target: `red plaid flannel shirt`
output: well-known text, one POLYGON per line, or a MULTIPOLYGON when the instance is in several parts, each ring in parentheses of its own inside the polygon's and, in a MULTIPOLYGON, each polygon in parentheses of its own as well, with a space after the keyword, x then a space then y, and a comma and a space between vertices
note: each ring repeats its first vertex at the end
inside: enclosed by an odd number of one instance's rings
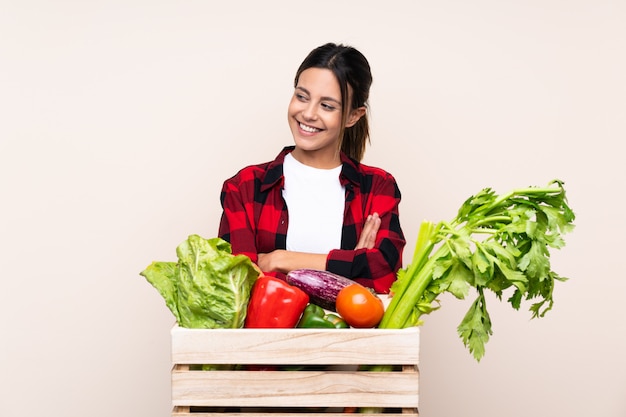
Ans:
MULTIPOLYGON (((353 279, 381 293, 387 293, 396 276, 397 271, 402 265, 402 253, 406 242, 399 221, 398 208, 401 196, 395 180, 390 174, 380 169, 358 163, 341 153, 342 167, 340 181, 346 190, 346 201, 341 242, 341 248, 331 250, 327 257, 326 270, 353 279), (367 216, 375 212, 380 215, 381 223, 374 248, 354 250, 367 216)), ((284 184, 283 163, 285 155, 295 148, 291 146, 283 149, 274 161, 246 167, 224 182, 220 198, 223 211, 219 228, 219 236, 230 243, 234 254, 245 254, 257 263, 259 253, 268 253, 276 249, 285 249, 288 224, 288 210, 281 194, 284 184)))

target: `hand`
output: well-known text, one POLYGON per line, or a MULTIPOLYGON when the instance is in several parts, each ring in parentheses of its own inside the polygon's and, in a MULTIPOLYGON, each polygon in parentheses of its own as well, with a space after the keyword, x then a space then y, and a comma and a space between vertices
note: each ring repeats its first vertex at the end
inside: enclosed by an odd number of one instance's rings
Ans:
POLYGON ((363 248, 367 249, 371 249, 375 246, 376 236, 380 227, 381 221, 378 213, 373 213, 367 217, 363 230, 359 238, 359 240, 354 250, 363 248))
POLYGON ((269 253, 259 253, 258 256, 257 264, 262 271, 269 272, 278 271, 277 259, 281 254, 284 250, 277 249, 269 253))

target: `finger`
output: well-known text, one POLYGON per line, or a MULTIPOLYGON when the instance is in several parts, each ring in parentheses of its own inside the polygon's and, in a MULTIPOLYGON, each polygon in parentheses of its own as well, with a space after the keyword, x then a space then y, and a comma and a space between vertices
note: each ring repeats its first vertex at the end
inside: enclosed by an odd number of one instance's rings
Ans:
POLYGON ((369 231, 372 216, 370 215, 366 218, 363 229, 359 237, 359 239, 355 249, 358 249, 364 246, 367 235, 369 231))
POLYGON ((380 227, 381 222, 380 218, 376 217, 372 220, 371 224, 370 229, 367 236, 366 246, 364 246, 368 249, 372 249, 375 246, 377 233, 380 227))
POLYGON ((380 227, 380 219, 377 213, 373 213, 367 217, 361 234, 357 245, 354 249, 359 249, 364 248, 369 249, 373 248, 375 244, 376 236, 380 227))

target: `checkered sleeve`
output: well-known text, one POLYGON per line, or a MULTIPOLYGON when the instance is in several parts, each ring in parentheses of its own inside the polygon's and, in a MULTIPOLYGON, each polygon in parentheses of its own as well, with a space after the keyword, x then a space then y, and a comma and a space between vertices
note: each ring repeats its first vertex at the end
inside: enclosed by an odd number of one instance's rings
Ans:
POLYGON ((218 236, 232 244, 231 245, 234 254, 243 254, 249 257, 254 263, 258 260, 255 235, 256 233, 256 225, 254 219, 254 200, 253 196, 254 192, 254 168, 248 168, 241 171, 235 176, 229 179, 224 182, 220 196, 221 205, 223 210, 220 222, 218 236))
POLYGON ((390 174, 378 169, 365 167, 365 171, 361 178, 361 185, 349 205, 344 224, 343 236, 353 236, 345 243, 353 246, 330 251, 327 260, 327 270, 351 278, 381 293, 389 293, 389 288, 396 278, 396 273, 402 265, 402 253, 406 242, 399 222, 399 205, 401 198, 400 191, 395 180, 390 174), (375 246, 371 249, 363 249, 353 250, 363 229, 365 221, 368 215, 377 212, 381 219, 381 225, 376 238, 375 246))

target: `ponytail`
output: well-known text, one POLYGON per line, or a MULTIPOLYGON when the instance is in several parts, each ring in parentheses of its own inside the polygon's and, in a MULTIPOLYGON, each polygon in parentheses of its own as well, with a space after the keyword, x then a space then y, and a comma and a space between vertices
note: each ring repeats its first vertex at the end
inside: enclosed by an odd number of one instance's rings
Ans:
POLYGON ((370 141, 369 132, 369 125, 367 116, 367 112, 351 127, 345 129, 341 143, 341 151, 351 158, 360 162, 363 158, 365 152, 366 146, 370 141))

